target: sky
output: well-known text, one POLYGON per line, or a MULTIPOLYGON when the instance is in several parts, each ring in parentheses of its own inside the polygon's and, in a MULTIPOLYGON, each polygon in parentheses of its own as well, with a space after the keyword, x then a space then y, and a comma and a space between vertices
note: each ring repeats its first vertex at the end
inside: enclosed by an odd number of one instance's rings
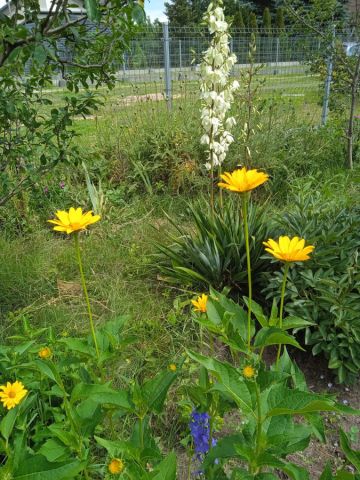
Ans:
POLYGON ((146 15, 150 17, 152 21, 157 18, 161 21, 166 21, 167 18, 163 12, 164 10, 164 0, 145 0, 144 6, 146 13, 146 15))
MULTIPOLYGON (((144 4, 146 12, 146 15, 150 17, 152 21, 157 18, 161 21, 166 21, 166 17, 164 13, 163 14, 164 8, 164 0, 145 0, 145 4, 144 4)), ((0 0, 0 7, 5 4, 5 0, 0 0)))

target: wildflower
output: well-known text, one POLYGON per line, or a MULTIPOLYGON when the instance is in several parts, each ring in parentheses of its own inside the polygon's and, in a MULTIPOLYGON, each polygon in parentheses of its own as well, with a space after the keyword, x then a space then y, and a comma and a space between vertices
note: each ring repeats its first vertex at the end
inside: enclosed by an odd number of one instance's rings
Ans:
POLYGON ((48 359, 52 357, 52 352, 50 348, 48 347, 44 347, 39 350, 38 354, 41 359, 48 359))
POLYGON ((125 466, 124 462, 121 459, 115 458, 113 459, 112 459, 108 466, 108 469, 111 474, 120 474, 124 470, 125 466))
POLYGON ((252 190, 259 186, 267 181, 269 177, 266 173, 260 172, 256 169, 248 170, 244 167, 236 170, 231 173, 227 172, 221 175, 223 182, 218 183, 219 187, 235 192, 240 193, 244 193, 252 190))
POLYGON ((252 379, 256 375, 256 371, 254 367, 251 365, 245 365, 242 371, 243 376, 247 379, 252 379))
POLYGON ((171 365, 170 363, 168 367, 171 372, 175 372, 177 371, 177 367, 173 362, 171 365))
POLYGON ((19 381, 15 381, 14 383, 7 382, 7 384, 0 386, 0 400, 3 404, 3 406, 9 410, 13 408, 21 402, 26 395, 28 391, 25 389, 23 384, 19 381))
POLYGON ((194 311, 199 311, 197 312, 205 313, 207 310, 207 306, 208 296, 205 294, 203 294, 196 299, 197 300, 192 300, 191 303, 192 303, 194 307, 194 311))
POLYGON ((76 208, 70 207, 69 212, 57 210, 56 215, 57 219, 52 220, 48 220, 49 223, 55 224, 54 230, 70 234, 74 232, 86 229, 86 227, 100 220, 100 215, 93 215, 91 211, 83 213, 81 208, 74 209, 76 208))
POLYGON ((230 79, 231 72, 237 60, 236 55, 231 52, 229 43, 228 24, 225 20, 224 12, 222 6, 222 0, 210 3, 203 20, 207 23, 209 32, 212 37, 209 48, 204 52, 200 70, 200 85, 202 105, 201 122, 205 133, 201 138, 201 143, 208 146, 208 160, 204 166, 209 170, 221 165, 225 159, 229 146, 233 140, 231 135, 223 135, 224 127, 228 130, 237 123, 233 117, 226 118, 234 97, 234 93, 239 87, 239 83, 230 79))
POLYGON ((304 261, 310 259, 309 254, 313 251, 315 247, 311 245, 305 247, 305 240, 295 236, 291 239, 287 236, 280 236, 278 242, 270 238, 267 242, 262 242, 267 248, 264 249, 276 258, 285 262, 289 262, 304 261))
POLYGON ((59 184, 60 189, 64 189, 65 187, 65 182, 63 181, 62 180, 59 184))
MULTIPOLYGON (((208 413, 200 413, 195 410, 192 411, 189 426, 194 445, 195 454, 199 460, 202 460, 209 450, 210 446, 210 417, 208 413)), ((215 446, 217 442, 215 439, 212 439, 211 446, 215 446)))

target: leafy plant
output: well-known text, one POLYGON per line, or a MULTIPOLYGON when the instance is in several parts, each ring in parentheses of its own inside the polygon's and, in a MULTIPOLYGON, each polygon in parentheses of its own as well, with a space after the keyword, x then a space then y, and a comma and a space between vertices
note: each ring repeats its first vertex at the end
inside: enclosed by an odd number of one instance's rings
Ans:
MULTIPOLYGON (((297 195, 292 202, 292 209, 278 218, 278 229, 305 237, 316 246, 313 257, 302 270, 292 270, 290 274, 286 308, 287 312, 316 323, 317 326, 308 328, 305 337, 306 343, 312 346, 313 355, 323 353, 329 360, 328 367, 334 370, 340 383, 353 381, 357 377, 360 367, 360 274, 358 262, 360 243, 359 231, 360 225, 360 210, 357 206, 343 208, 332 201, 325 205, 321 195, 313 192, 297 195)), ((281 283, 282 274, 277 272, 271 282, 266 281, 265 291, 268 297, 272 296, 281 283)))
MULTIPOLYGON (((306 469, 297 465, 286 457, 291 454, 303 450, 308 446, 311 436, 315 435, 320 441, 325 442, 325 432, 323 423, 319 412, 326 411, 354 414, 359 412, 337 403, 332 396, 315 394, 308 390, 304 376, 298 367, 290 358, 285 347, 280 360, 269 367, 262 360, 264 349, 272 345, 290 345, 302 348, 288 331, 293 327, 304 328, 308 326, 306 321, 299 318, 286 317, 280 326, 277 309, 274 305, 270 318, 266 317, 259 305, 253 302, 253 312, 261 327, 256 333, 253 322, 251 329, 252 347, 249 352, 246 342, 248 334, 247 329, 247 314, 240 306, 219 292, 211 291, 205 314, 200 314, 195 317, 199 324, 219 341, 229 346, 234 360, 233 364, 216 359, 213 351, 211 357, 193 352, 188 352, 191 359, 199 364, 208 374, 212 381, 206 385, 203 381, 198 392, 206 390, 202 398, 215 396, 217 406, 226 405, 229 412, 239 408, 242 424, 236 433, 217 439, 216 445, 211 446, 201 467, 206 479, 276 479, 276 471, 282 471, 293 479, 309 479, 309 474, 306 469), (297 414, 304 418, 301 424, 295 421, 297 414), (237 366, 238 351, 244 354, 237 366)), ((214 404, 208 400, 207 406, 214 404)), ((211 415, 218 413, 213 410, 211 415)), ((196 399, 193 391, 192 396, 196 399)))
POLYGON ((29 393, 21 403, 4 415, 0 424, 0 448, 3 460, 0 472, 2 479, 9 473, 16 479, 37 477, 46 480, 55 478, 59 480, 82 478, 81 473, 88 477, 95 475, 106 475, 111 458, 121 456, 130 479, 156 479, 175 480, 176 466, 172 454, 165 460, 152 437, 149 423, 151 416, 159 415, 162 411, 167 391, 175 380, 179 371, 177 367, 163 371, 141 384, 137 381, 122 389, 112 385, 112 377, 101 380, 98 368, 107 377, 110 367, 127 345, 137 339, 124 336, 126 317, 120 317, 107 323, 96 332, 100 355, 98 360, 91 336, 56 338, 51 328, 34 329, 24 317, 22 332, 9 338, 9 343, 0 347, 0 376, 2 384, 14 379, 21 380, 29 393), (124 423, 126 416, 137 419, 129 433, 129 440, 116 441, 108 435, 107 421, 111 424, 111 436, 114 437, 114 421, 124 423), (107 450, 109 458, 99 463, 93 456, 96 443, 107 450), (149 472, 146 468, 148 462, 153 463, 153 471, 149 472))
MULTIPOLYGON (((241 206, 235 199, 227 198, 223 208, 212 213, 208 203, 204 200, 188 206, 188 214, 193 230, 178 225, 176 219, 167 218, 175 228, 178 234, 169 234, 165 242, 155 244, 160 253, 156 257, 157 267, 166 281, 197 286, 203 288, 209 285, 219 289, 225 286, 230 286, 242 290, 247 281, 245 243, 241 215, 241 206)), ((261 242, 269 236, 270 227, 266 217, 266 210, 250 203, 249 214, 249 230, 251 259, 255 282, 258 278, 256 274, 267 269, 267 262, 262 259, 263 249, 261 242)))

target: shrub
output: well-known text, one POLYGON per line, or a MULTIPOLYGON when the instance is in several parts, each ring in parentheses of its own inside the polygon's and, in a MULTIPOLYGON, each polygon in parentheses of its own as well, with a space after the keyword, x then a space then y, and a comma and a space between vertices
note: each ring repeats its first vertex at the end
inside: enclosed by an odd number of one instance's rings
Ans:
MULTIPOLYGON (((245 243, 240 212, 241 208, 236 199, 227 197, 223 209, 218 209, 212 214, 209 204, 204 200, 188 206, 189 223, 194 226, 192 231, 183 226, 178 225, 176 219, 168 219, 177 230, 177 234, 169 233, 165 241, 156 245, 160 253, 156 257, 158 268, 167 281, 206 288, 210 285, 216 288, 230 286, 242 290, 247 281, 245 243)), ((249 214, 249 224, 251 263, 255 282, 258 277, 257 273, 266 269, 266 262, 262 259, 263 247, 261 242, 269 236, 269 225, 265 220, 266 210, 250 203, 249 214)))
MULTIPOLYGON (((307 268, 300 271, 292 269, 289 276, 287 309, 289 313, 317 323, 317 327, 307 329, 305 339, 307 344, 312 346, 313 355, 323 353, 329 361, 328 366, 336 372, 339 383, 354 381, 360 369, 360 272, 358 261, 360 242, 360 207, 343 207, 334 202, 326 204, 320 194, 304 195, 297 195, 293 203, 293 209, 277 220, 281 231, 303 236, 316 246, 313 257, 307 264, 307 268)), ((266 284, 264 291, 270 296, 278 288, 282 278, 281 272, 277 272, 276 278, 266 284)))

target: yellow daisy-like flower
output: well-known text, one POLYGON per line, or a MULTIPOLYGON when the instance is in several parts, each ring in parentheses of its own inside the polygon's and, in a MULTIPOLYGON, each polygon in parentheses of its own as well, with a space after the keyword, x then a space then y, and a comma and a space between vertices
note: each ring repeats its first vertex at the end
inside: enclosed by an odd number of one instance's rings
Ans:
POLYGON ((100 220, 100 215, 93 215, 91 211, 83 213, 81 208, 74 209, 76 208, 70 207, 69 212, 58 210, 55 214, 57 219, 48 220, 49 223, 55 224, 54 230, 70 234, 74 232, 86 229, 90 225, 100 220))
POLYGON ((28 391, 25 389, 23 384, 19 381, 15 381, 14 383, 7 382, 7 384, 0 386, 0 400, 3 404, 3 406, 9 410, 13 408, 21 402, 26 395, 28 391))
POLYGON ((199 311, 197 312, 205 313, 207 310, 207 306, 208 296, 205 294, 203 294, 200 296, 195 300, 191 300, 191 304, 192 303, 194 307, 194 311, 199 311))
POLYGON ((243 368, 242 372, 243 376, 247 379, 250 379, 254 377, 256 373, 256 372, 255 368, 251 365, 247 365, 243 368))
POLYGON ((235 192, 240 193, 244 193, 252 190, 264 183, 268 180, 269 176, 266 174, 255 169, 248 170, 244 167, 236 170, 231 173, 227 172, 221 175, 220 174, 221 178, 224 182, 217 183, 219 187, 235 192))
POLYGON ((177 368, 177 367, 176 365, 172 363, 171 365, 170 363, 168 367, 170 371, 175 372, 176 372, 177 368))
POLYGON ((305 246, 305 240, 298 237, 289 238, 288 236, 280 236, 278 242, 272 239, 262 243, 266 246, 265 250, 278 259, 285 262, 290 262, 305 261, 310 259, 309 254, 316 248, 312 245, 305 246))
POLYGON ((108 469, 111 474, 121 474, 125 467, 125 464, 121 459, 115 458, 113 459, 112 459, 108 466, 108 469))
POLYGON ((52 357, 52 352, 50 348, 48 347, 44 347, 39 350, 38 354, 41 359, 48 359, 52 357))

